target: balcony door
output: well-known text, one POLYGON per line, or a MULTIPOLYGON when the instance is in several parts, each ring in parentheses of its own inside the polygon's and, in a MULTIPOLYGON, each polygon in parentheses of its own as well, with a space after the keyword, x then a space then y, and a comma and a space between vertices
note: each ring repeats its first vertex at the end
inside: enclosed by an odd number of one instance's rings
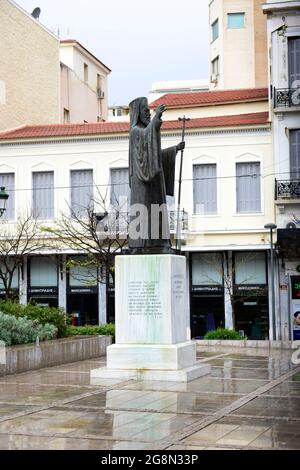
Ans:
POLYGON ((296 83, 294 82, 299 81, 297 85, 300 86, 300 37, 296 37, 294 38, 290 38, 289 41, 288 45, 289 65, 289 87, 292 88, 297 88, 296 83))

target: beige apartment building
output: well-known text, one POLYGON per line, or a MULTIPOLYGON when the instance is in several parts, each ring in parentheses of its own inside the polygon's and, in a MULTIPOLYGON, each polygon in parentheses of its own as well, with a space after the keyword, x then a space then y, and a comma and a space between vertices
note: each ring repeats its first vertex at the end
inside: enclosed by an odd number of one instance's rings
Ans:
POLYGON ((11 0, 0 0, 0 39, 1 49, 0 72, 0 130, 12 128, 27 124, 43 124, 59 122, 60 84, 59 50, 60 46, 58 38, 44 27, 44 26, 11 0))
POLYGON ((111 70, 76 40, 65 40, 61 41, 30 14, 24 10, 11 0, 0 0, 0 38, 1 50, 0 73, 0 131, 25 125, 36 124, 94 122, 106 120, 108 112, 107 95, 107 78, 111 70))
POLYGON ((261 0, 209 0, 210 48, 210 89, 224 89, 247 88, 265 87, 268 83, 267 48, 267 31, 266 18, 262 11, 261 7, 264 2, 261 0))

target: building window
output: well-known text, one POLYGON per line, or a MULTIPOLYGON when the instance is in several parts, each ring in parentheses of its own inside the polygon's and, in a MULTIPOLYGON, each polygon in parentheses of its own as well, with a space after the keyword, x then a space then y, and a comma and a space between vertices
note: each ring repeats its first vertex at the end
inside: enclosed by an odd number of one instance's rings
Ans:
POLYGON ((211 63, 212 79, 216 79, 219 75, 219 56, 215 58, 211 63))
POLYGON ((130 190, 129 185, 129 175, 128 168, 122 168, 118 169, 110 169, 110 179, 111 185, 110 198, 110 202, 114 209, 120 212, 127 212, 129 207, 130 190))
POLYGON ((222 253, 195 253, 192 257, 192 286, 208 285, 223 285, 223 270, 222 253))
POLYGON ((291 180, 300 179, 300 129, 296 129, 298 130, 290 130, 290 178, 291 180))
POLYGON ((299 87, 300 75, 300 37, 296 37, 294 38, 289 38, 288 43, 288 49, 289 65, 288 63, 289 69, 289 84, 290 88, 295 88, 299 87), (298 81, 298 83, 297 84, 294 82, 298 81))
POLYGON ((87 215, 87 211, 93 209, 93 170, 71 170, 71 210, 72 214, 76 217, 81 217, 87 215))
POLYGON ((193 165, 193 179, 194 207, 194 214, 213 214, 217 213, 217 191, 216 168, 216 164, 203 164, 199 165, 193 165))
POLYGON ((70 123, 70 111, 68 109, 64 108, 64 122, 65 124, 70 123))
POLYGON ((234 263, 235 285, 267 285, 266 270, 266 256, 264 252, 236 252, 234 258, 234 263))
POLYGON ((58 283, 57 264, 55 260, 48 257, 38 257, 30 259, 30 287, 56 287, 58 283))
POLYGON ((89 75, 88 65, 85 62, 84 65, 84 82, 87 83, 88 83, 89 75))
POLYGON ((70 265, 69 270, 69 287, 79 287, 84 286, 91 287, 97 285, 98 276, 97 271, 97 267, 91 262, 90 264, 88 258, 81 256, 83 257, 76 257, 73 259, 73 263, 69 261, 70 265))
POLYGON ((54 172, 34 172, 32 177, 33 181, 33 192, 32 207, 33 217, 37 219, 48 220, 54 218, 54 172))
POLYGON ((2 219, 7 220, 14 220, 15 218, 15 176, 12 172, 8 174, 0 174, 0 187, 5 187, 6 192, 9 194, 9 198, 7 201, 6 206, 6 210, 3 215, 2 219))
POLYGON ((245 13, 229 13, 228 16, 228 28, 231 29, 240 29, 245 27, 245 13))
POLYGON ((236 163, 236 184, 237 206, 237 213, 252 213, 261 212, 261 194, 260 163, 254 162, 250 163, 236 163))
POLYGON ((216 40, 219 36, 219 21, 218 19, 211 25, 212 33, 212 42, 216 40))

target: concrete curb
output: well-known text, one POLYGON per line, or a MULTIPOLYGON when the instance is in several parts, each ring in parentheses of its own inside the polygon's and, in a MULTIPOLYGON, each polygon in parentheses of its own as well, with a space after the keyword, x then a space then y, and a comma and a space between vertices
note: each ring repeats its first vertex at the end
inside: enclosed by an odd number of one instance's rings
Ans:
POLYGON ((0 376, 15 374, 47 367, 50 367, 73 362, 81 361, 106 355, 106 349, 112 342, 112 336, 81 336, 44 342, 42 342, 38 345, 13 346, 5 348, 5 364, 0 364, 0 376))
POLYGON ((292 341, 278 341, 256 340, 196 340, 197 347, 214 347, 218 346, 225 347, 248 348, 254 348, 275 349, 292 349, 292 341))

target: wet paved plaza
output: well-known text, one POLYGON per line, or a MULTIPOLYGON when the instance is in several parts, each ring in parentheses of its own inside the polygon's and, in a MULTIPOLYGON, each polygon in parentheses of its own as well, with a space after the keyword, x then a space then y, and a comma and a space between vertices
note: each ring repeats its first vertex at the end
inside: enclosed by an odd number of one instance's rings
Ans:
POLYGON ((300 367, 291 364, 291 351, 246 350, 212 349, 201 348, 198 353, 199 360, 210 363, 213 369, 210 375, 188 383, 146 382, 107 380, 97 384, 91 383, 90 369, 106 366, 104 358, 75 363, 12 376, 0 377, 0 449, 91 449, 106 450, 151 449, 155 450, 170 449, 300 449, 300 367))

